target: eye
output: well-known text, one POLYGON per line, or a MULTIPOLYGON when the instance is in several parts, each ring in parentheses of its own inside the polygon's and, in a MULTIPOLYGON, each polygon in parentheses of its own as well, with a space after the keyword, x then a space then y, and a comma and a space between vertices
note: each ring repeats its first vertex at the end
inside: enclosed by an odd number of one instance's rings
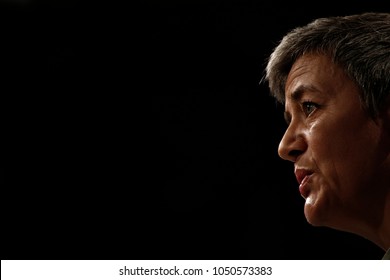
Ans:
POLYGON ((314 110, 318 108, 318 105, 315 103, 310 101, 306 101, 302 103, 302 108, 304 112, 307 115, 305 116, 309 116, 314 110))

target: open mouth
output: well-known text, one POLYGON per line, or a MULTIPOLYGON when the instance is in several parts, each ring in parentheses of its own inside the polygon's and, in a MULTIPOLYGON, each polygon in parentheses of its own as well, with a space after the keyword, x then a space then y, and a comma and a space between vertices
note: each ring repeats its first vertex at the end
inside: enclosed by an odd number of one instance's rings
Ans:
POLYGON ((295 171, 295 175, 297 180, 299 184, 299 191, 302 197, 306 199, 308 197, 309 193, 309 191, 307 187, 307 183, 311 177, 313 173, 313 172, 306 169, 296 169, 295 171))
POLYGON ((306 169, 296 169, 295 171, 295 175, 297 180, 300 185, 305 181, 308 179, 306 178, 313 174, 313 172, 306 169))

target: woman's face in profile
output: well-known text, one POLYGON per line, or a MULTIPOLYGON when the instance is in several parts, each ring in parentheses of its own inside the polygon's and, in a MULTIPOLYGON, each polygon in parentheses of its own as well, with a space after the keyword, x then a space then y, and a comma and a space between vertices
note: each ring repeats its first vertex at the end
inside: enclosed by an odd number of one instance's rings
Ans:
POLYGON ((353 230, 354 226, 359 226, 359 218, 369 216, 369 212, 375 210, 372 203, 376 201, 375 182, 383 177, 382 155, 386 148, 381 139, 383 128, 380 122, 374 121, 362 107, 359 97, 359 90, 353 82, 346 76, 341 68, 331 62, 327 57, 318 55, 304 55, 297 60, 291 69, 287 79, 285 91, 286 98, 285 107, 285 116, 289 125, 279 145, 279 155, 284 159, 294 162, 294 170, 298 181, 300 194, 305 198, 304 212, 308 222, 314 225, 325 226, 346 230, 353 230))

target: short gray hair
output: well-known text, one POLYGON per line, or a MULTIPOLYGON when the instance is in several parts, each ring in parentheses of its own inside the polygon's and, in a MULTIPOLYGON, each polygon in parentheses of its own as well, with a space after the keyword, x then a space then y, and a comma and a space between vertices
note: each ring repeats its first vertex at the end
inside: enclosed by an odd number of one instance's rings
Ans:
POLYGON ((272 95, 283 104, 285 100, 285 85, 288 74, 295 61, 304 54, 315 53, 327 55, 336 64, 341 66, 345 72, 360 88, 362 104, 374 117, 378 113, 390 92, 390 13, 378 13, 370 12, 355 15, 320 18, 313 21, 305 26, 295 28, 285 35, 273 51, 269 58, 262 81, 267 81, 272 95))

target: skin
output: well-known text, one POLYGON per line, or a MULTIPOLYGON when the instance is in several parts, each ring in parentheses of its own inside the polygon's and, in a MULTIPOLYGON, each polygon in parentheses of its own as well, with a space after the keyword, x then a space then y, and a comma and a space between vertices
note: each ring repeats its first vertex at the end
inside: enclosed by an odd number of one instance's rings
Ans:
POLYGON ((278 152, 281 158, 293 162, 295 169, 304 169, 312 173, 300 187, 301 194, 305 199, 304 214, 309 223, 316 226, 325 226, 358 234, 372 241, 386 251, 390 246, 390 108, 376 118, 370 117, 361 104, 359 97, 359 89, 344 73, 342 68, 332 63, 327 57, 322 55, 306 54, 295 62, 288 76, 285 89, 286 100, 285 105, 285 116, 289 125, 280 143, 278 152))

